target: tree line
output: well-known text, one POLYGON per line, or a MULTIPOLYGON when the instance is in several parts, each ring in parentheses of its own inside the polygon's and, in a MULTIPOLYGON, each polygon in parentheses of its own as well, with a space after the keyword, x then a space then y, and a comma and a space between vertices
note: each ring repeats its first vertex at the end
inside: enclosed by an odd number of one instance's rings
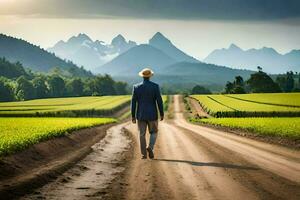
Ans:
POLYGON ((291 71, 286 73, 287 74, 277 75, 274 81, 272 77, 267 74, 268 73, 263 72, 261 67, 258 67, 258 72, 251 74, 250 78, 246 81, 245 82, 241 76, 236 76, 234 81, 232 82, 228 81, 225 87, 225 93, 237 94, 250 93, 270 93, 291 92, 300 92, 300 74, 295 73, 291 71))
POLYGON ((51 74, 41 74, 33 73, 29 71, 25 71, 21 63, 10 63, 4 59, 0 59, 0 101, 20 101, 33 99, 57 97, 73 97, 86 96, 119 95, 128 94, 127 83, 113 80, 111 76, 107 75, 101 75, 84 78, 75 77, 73 78, 65 76, 58 70, 53 71, 51 74))

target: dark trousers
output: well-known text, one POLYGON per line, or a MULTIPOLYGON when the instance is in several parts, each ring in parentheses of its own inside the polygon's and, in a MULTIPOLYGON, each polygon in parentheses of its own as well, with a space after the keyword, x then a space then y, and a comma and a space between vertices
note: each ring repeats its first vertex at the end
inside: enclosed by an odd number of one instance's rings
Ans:
POLYGON ((146 136, 147 126, 150 134, 149 144, 149 148, 154 149, 154 146, 156 141, 158 130, 158 120, 152 121, 148 121, 138 120, 138 127, 140 135, 140 147, 142 155, 146 156, 147 155, 146 146, 146 139, 145 134, 146 136))

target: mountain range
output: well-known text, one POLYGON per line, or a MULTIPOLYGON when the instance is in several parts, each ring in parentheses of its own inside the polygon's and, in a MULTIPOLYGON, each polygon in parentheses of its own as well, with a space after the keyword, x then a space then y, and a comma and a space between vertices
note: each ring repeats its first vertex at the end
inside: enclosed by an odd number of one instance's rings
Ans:
POLYGON ((98 40, 94 41, 88 36, 82 33, 72 37, 65 42, 61 41, 47 51, 26 41, 1 34, 0 37, 0 57, 4 57, 11 62, 15 62, 19 61, 27 68, 40 72, 48 72, 57 67, 74 76, 92 76, 92 74, 83 68, 93 69, 93 73, 98 74, 102 74, 106 73, 111 75, 117 80, 125 81, 132 84, 140 80, 137 74, 143 67, 149 67, 153 69, 155 73, 154 80, 163 85, 173 89, 184 88, 189 88, 197 84, 201 84, 207 86, 213 86, 218 89, 222 88, 227 81, 232 81, 234 77, 239 75, 246 79, 252 74, 258 65, 262 67, 264 71, 272 73, 284 73, 288 70, 299 71, 299 50, 294 50, 289 53, 282 55, 272 48, 250 49, 245 51, 233 44, 229 48, 216 50, 211 53, 203 62, 196 59, 182 51, 160 32, 158 32, 145 44, 138 44, 132 41, 127 41, 122 35, 118 35, 108 44, 98 40), (69 58, 72 62, 64 60, 69 58), (77 65, 85 66, 80 68, 77 65))
POLYGON ((91 72, 86 71, 84 68, 80 68, 71 62, 59 58, 45 50, 24 40, 11 37, 0 33, 0 57, 4 57, 9 61, 14 63, 19 61, 24 67, 36 72, 49 72, 55 68, 58 68, 66 74, 66 75, 83 77, 92 76, 91 72))
POLYGON ((130 49, 126 52, 118 56, 109 62, 95 69, 97 73, 107 73, 113 75, 120 75, 126 72, 127 75, 135 75, 139 71, 146 66, 152 67, 152 69, 161 73, 163 68, 169 65, 174 64, 179 62, 183 62, 200 63, 198 60, 188 55, 179 49, 171 43, 172 42, 159 32, 158 32, 150 39, 148 44, 142 44, 134 47, 130 49))
POLYGON ((106 44, 105 42, 97 40, 93 41, 88 35, 81 33, 76 36, 72 37, 65 42, 61 40, 61 41, 57 42, 53 47, 46 49, 50 52, 54 53, 59 57, 66 59, 71 60, 78 65, 83 66, 87 69, 92 70, 101 65, 111 60, 121 54, 125 52, 137 44, 133 41, 126 41, 124 37, 120 34, 113 38, 110 44, 106 44))
POLYGON ((257 66, 260 66, 266 72, 275 74, 278 73, 285 73, 288 71, 300 71, 300 50, 293 50, 288 53, 284 54, 278 53, 275 49, 271 48, 265 47, 258 49, 253 49, 244 50, 232 43, 228 48, 219 49, 215 50, 206 57, 203 61, 209 63, 218 65, 222 65, 234 68, 245 69, 256 70, 257 66))

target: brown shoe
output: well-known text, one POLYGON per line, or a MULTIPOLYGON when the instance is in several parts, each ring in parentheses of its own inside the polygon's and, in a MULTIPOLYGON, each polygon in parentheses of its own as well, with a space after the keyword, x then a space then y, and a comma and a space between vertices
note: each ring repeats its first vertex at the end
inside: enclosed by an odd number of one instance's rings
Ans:
POLYGON ((143 155, 141 159, 147 159, 147 156, 145 155, 143 155))

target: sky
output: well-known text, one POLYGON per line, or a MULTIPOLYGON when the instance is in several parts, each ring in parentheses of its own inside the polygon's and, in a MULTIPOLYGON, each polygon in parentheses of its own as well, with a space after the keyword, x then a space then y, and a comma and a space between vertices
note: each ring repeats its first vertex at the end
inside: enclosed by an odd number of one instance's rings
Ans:
POLYGON ((6 34, 23 39, 45 48, 52 46, 59 40, 65 40, 74 35, 85 33, 95 40, 101 40, 109 43, 114 36, 121 34, 126 38, 141 43, 146 43, 158 31, 162 33, 168 38, 179 48, 196 58, 203 59, 212 51, 219 48, 227 48, 232 42, 244 49, 267 47, 272 47, 281 53, 286 53, 293 49, 300 49, 300 0, 174 0, 59 0, 0 0, 0 32, 6 34))

